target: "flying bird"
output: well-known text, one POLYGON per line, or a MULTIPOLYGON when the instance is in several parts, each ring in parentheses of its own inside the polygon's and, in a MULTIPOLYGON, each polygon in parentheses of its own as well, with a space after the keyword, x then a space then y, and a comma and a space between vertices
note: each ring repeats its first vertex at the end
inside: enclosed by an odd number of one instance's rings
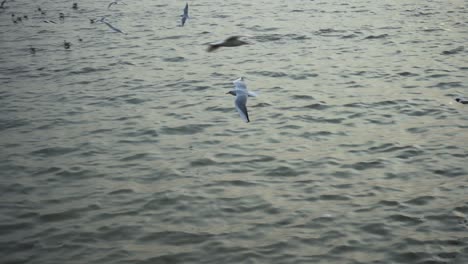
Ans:
POLYGON ((181 26, 184 26, 185 23, 188 18, 189 18, 188 13, 189 9, 188 11, 189 7, 187 2, 186 5, 183 11, 184 12, 182 16, 181 14, 182 19, 181 17, 181 26))
POLYGON ((37 10, 39 12, 43 15, 47 14, 46 13, 46 11, 42 10, 41 7, 38 7, 37 10))
POLYGON ((249 97, 254 97, 258 96, 254 93, 247 90, 247 87, 244 81, 244 77, 240 77, 240 78, 233 81, 234 86, 235 84, 235 89, 228 92, 226 93, 231 95, 236 96, 235 102, 235 106, 240 116, 246 123, 250 122, 246 105, 248 96, 249 97))
POLYGON ((104 20, 107 18, 103 17, 98 21, 105 24, 110 28, 116 32, 124 34, 127 34, 125 33, 121 30, 115 27, 106 21, 104 20))
POLYGON ((65 49, 69 49, 71 47, 71 43, 64 40, 64 47, 65 49))
POLYGON ((249 44, 251 43, 241 40, 240 38, 244 36, 232 36, 222 41, 208 44, 209 46, 207 49, 208 52, 211 52, 216 50, 221 47, 235 47, 249 44))
POLYGON ((122 4, 127 5, 123 2, 115 1, 111 2, 110 2, 108 6, 108 8, 109 10, 111 6, 118 4, 122 4))

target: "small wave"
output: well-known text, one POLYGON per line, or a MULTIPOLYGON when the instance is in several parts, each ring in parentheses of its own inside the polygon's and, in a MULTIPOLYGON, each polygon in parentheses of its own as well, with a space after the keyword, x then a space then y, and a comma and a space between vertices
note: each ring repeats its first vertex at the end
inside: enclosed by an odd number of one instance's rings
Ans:
POLYGON ((264 175, 276 177, 290 177, 302 175, 307 173, 306 171, 302 171, 296 170, 288 166, 280 166, 275 168, 266 170, 261 174, 264 175))
POLYGON ((423 223, 423 221, 421 218, 417 217, 413 217, 401 214, 395 214, 388 217, 386 218, 390 221, 394 222, 400 222, 409 225, 417 225, 423 223))
POLYGON ((217 162, 211 159, 206 158, 202 158, 190 162, 190 165, 195 167, 206 166, 212 166, 218 164, 217 162))
POLYGON ((449 50, 444 51, 440 54, 445 55, 453 55, 461 52, 464 51, 464 46, 459 46, 459 47, 449 50))
POLYGON ((181 56, 178 57, 164 58, 163 61, 170 62, 181 62, 185 61, 185 58, 183 57, 179 57, 181 56))
POLYGON ((386 34, 382 34, 378 35, 370 35, 365 37, 364 39, 370 40, 375 39, 379 39, 386 38, 390 35, 386 34))
POLYGON ((165 127, 161 128, 161 133, 168 135, 194 135, 192 134, 202 133, 205 129, 206 128, 211 126, 213 125, 203 124, 188 124, 190 125, 186 125, 175 127, 165 127))
POLYGON ((432 201, 435 200, 435 197, 431 196, 419 196, 421 197, 414 198, 410 200, 404 202, 408 204, 421 206, 422 205, 426 205, 432 201))
POLYGON ((77 148, 55 147, 46 147, 48 148, 44 148, 31 152, 31 154, 36 155, 47 157, 51 157, 56 156, 63 155, 74 152, 78 150, 77 148))
POLYGON ((84 74, 98 72, 110 71, 110 69, 103 68, 99 68, 85 67, 77 71, 70 71, 69 74, 84 74))

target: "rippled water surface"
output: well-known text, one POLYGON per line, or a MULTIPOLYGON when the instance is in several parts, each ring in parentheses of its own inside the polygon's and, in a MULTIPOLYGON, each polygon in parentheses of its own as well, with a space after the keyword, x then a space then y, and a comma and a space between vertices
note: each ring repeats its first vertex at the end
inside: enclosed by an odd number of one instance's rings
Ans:
POLYGON ((189 1, 190 17, 184 27, 178 27, 185 1, 126 1, 106 9, 110 1, 78 1, 79 10, 71 9, 72 1, 38 1, 10 0, 0 12, 0 174, 0 250, 2 263, 425 263, 468 263, 468 106, 453 101, 456 96, 468 96, 468 2, 463 0, 441 1, 375 1, 365 0, 189 1), (251 123, 244 123, 234 108, 233 97, 226 94, 240 75, 245 77, 249 89, 261 95, 248 101, 251 123), (206 53, 206 44, 234 35, 247 35, 253 44, 206 53), (88 19, 102 17, 128 34, 113 33, 105 24, 90 23, 88 19), (29 18, 13 24, 11 15, 25 16, 29 18), (67 51, 63 45, 65 39, 73 44, 67 51), (64 21, 59 20, 59 12, 65 13, 64 21))

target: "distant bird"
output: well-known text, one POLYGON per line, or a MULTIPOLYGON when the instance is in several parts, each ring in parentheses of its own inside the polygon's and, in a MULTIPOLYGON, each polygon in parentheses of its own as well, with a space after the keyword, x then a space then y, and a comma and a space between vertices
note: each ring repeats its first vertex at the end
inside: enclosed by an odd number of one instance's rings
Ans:
POLYGON ((127 34, 125 33, 121 30, 115 27, 106 21, 105 22, 105 17, 103 17, 98 21, 105 24, 110 28, 116 32, 124 34, 127 34))
POLYGON ((27 20, 29 18, 27 17, 29 16, 25 15, 22 17, 27 20))
POLYGON ((89 20, 91 24, 94 24, 96 20, 97 19, 92 19, 90 18, 89 20))
POLYGON ((235 86, 235 89, 228 92, 227 94, 232 94, 230 95, 236 96, 235 102, 235 106, 241 118, 246 122, 250 122, 246 105, 248 96, 249 97, 254 97, 258 96, 254 93, 247 90, 247 87, 244 81, 244 77, 241 77, 232 82, 235 86))
POLYGON ((122 4, 127 5, 123 2, 117 1, 112 1, 114 2, 110 2, 108 6, 108 8, 109 10, 111 6, 118 4, 122 4))
POLYGON ((44 23, 51 23, 56 24, 56 22, 52 20, 43 20, 44 23))
POLYGON ((78 9, 78 4, 77 3, 73 3, 72 8, 73 9, 78 9))
POLYGON ((181 26, 185 26, 184 25, 186 21, 189 17, 188 15, 189 7, 187 2, 186 5, 183 11, 184 12, 182 16, 181 14, 182 19, 181 17, 181 26))
POLYGON ((42 10, 41 7, 38 7, 37 11, 38 11, 43 15, 47 14, 46 13, 46 11, 42 10))
POLYGON ((5 4, 7 0, 3 0, 0 4, 0 8, 3 9, 5 8, 4 5, 5 4))
POLYGON ((78 41, 81 42, 83 41, 82 38, 78 37, 78 41))
POLYGON ((70 49, 71 45, 71 43, 64 40, 64 48, 66 49, 70 49))
POLYGON ((250 44, 249 42, 244 41, 240 39, 243 36, 232 36, 226 39, 226 40, 214 43, 208 44, 209 46, 207 50, 209 52, 215 51, 216 50, 221 47, 236 47, 238 46, 250 44))
POLYGON ((455 101, 463 104, 468 104, 468 99, 464 98, 456 98, 455 101))

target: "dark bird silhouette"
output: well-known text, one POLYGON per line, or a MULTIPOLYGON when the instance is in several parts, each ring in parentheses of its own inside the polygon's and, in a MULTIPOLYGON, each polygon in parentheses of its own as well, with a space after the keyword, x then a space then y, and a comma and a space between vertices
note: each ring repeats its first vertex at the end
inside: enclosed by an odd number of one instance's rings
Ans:
POLYGON ((189 17, 188 15, 189 7, 187 2, 186 5, 184 9, 184 13, 180 16, 182 17, 181 20, 181 26, 185 26, 184 25, 186 21, 189 17))
POLYGON ((64 48, 66 49, 70 49, 71 45, 71 43, 64 40, 64 48))
POLYGON ((232 36, 226 39, 226 40, 214 43, 208 44, 209 46, 207 49, 208 52, 211 52, 216 50, 221 47, 236 47, 238 46, 250 44, 250 43, 247 42, 240 39, 243 36, 232 36))

